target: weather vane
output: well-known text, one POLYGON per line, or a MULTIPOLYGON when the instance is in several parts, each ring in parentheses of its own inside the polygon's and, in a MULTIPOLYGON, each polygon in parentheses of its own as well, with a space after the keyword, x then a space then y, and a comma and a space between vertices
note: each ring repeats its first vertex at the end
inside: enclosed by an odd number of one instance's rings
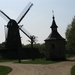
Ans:
POLYGON ((52 9, 53 20, 55 18, 54 15, 54 11, 52 9))
POLYGON ((52 14, 54 17, 54 10, 52 10, 52 14))

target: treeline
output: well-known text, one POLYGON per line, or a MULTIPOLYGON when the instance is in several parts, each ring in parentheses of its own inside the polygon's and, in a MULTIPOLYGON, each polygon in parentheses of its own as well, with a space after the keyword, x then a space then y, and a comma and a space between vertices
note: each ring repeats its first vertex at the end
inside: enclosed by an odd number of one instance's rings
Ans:
MULTIPOLYGON (((45 56, 45 44, 44 43, 42 44, 37 43, 39 44, 34 44, 33 47, 33 51, 31 48, 31 44, 23 45, 22 43, 22 49, 20 53, 21 58, 26 59, 33 58, 31 57, 38 58, 44 58, 45 56)), ((0 44, 0 54, 5 58, 13 59, 17 59, 18 57, 18 50, 16 49, 9 49, 11 50, 3 48, 5 47, 5 42, 4 42, 0 44)))
MULTIPOLYGON (((38 50, 39 50, 41 54, 45 54, 45 43, 39 44, 41 43, 38 43, 33 45, 34 48, 38 48, 38 50)), ((31 44, 27 44, 27 45, 22 44, 22 48, 31 48, 31 44)), ((6 48, 5 47, 5 42, 1 42, 3 43, 0 43, 0 49, 6 48)))
MULTIPOLYGON (((42 44, 38 43, 39 44, 34 44, 33 47, 38 49, 40 53, 40 56, 41 58, 45 57, 45 52, 46 54, 45 49, 45 43, 42 44)), ((26 44, 28 45, 23 45, 23 48, 30 48, 31 46, 31 44, 26 44)))
POLYGON ((74 16, 71 22, 67 27, 66 32, 65 34, 67 43, 66 46, 66 52, 70 54, 75 54, 75 16, 74 16))

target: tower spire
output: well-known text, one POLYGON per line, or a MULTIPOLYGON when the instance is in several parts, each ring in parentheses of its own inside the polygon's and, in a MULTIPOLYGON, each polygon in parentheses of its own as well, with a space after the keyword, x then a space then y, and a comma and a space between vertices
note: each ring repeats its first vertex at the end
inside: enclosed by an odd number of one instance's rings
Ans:
POLYGON ((52 24, 50 28, 53 30, 51 31, 57 31, 58 26, 56 24, 54 15, 54 11, 52 9, 52 16, 53 14, 52 20, 53 18, 52 24))
POLYGON ((52 10, 52 12, 53 18, 52 16, 53 20, 55 19, 54 14, 54 10, 52 10))

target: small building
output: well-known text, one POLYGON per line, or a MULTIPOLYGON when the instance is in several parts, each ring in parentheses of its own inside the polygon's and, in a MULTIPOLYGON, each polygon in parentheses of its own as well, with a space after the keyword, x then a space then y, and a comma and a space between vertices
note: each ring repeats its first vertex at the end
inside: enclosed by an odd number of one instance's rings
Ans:
POLYGON ((49 60, 65 60, 66 58, 66 50, 65 45, 66 43, 64 38, 59 34, 57 30, 58 26, 56 24, 54 15, 53 14, 53 19, 52 24, 50 28, 51 28, 51 33, 50 34, 45 40, 46 54, 46 59, 49 60))

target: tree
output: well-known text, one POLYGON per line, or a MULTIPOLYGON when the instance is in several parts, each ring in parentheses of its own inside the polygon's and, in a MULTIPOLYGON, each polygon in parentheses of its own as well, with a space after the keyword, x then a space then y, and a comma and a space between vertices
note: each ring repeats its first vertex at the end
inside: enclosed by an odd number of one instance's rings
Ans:
POLYGON ((72 24, 69 24, 66 30, 66 34, 65 32, 67 43, 66 48, 72 52, 72 51, 75 52, 75 15, 71 23, 72 24))
MULTIPOLYGON (((38 43, 36 44, 34 44, 34 48, 37 48, 39 50, 41 58, 44 57, 45 57, 45 43, 42 44, 38 43)), ((31 46, 32 45, 28 44, 24 46, 30 48, 31 46)))

